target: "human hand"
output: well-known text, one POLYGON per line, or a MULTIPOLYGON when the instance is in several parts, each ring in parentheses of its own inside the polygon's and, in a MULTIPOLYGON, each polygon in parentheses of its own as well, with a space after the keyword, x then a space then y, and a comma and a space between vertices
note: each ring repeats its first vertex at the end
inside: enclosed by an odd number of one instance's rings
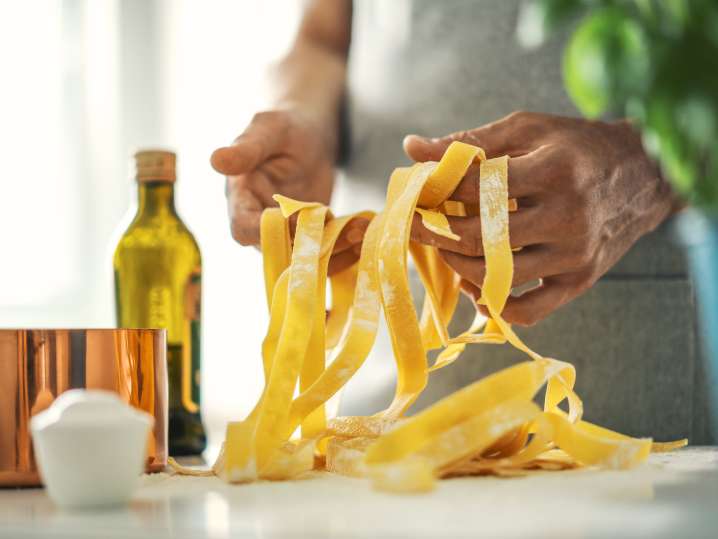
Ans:
MULTIPOLYGON (((522 249, 514 254, 514 288, 542 279, 541 285, 517 297, 509 297, 502 315, 509 323, 532 325, 587 290, 622 257, 638 239, 661 223, 677 206, 673 193, 643 149, 639 134, 625 121, 610 123, 532 113, 518 112, 485 126, 435 139, 426 139, 412 135, 403 140, 407 155, 417 161, 439 160, 450 143, 459 140, 485 148, 488 158, 508 154, 509 196, 518 200, 518 210, 509 215, 511 245, 522 249)), ((462 277, 464 289, 477 301, 485 272, 479 217, 449 217, 452 230, 462 238, 458 242, 433 234, 415 216, 411 239, 440 248, 441 257, 462 277)), ((476 204, 479 198, 479 166, 473 164, 450 199, 476 204)), ((484 306, 478 306, 484 314, 488 314, 484 306)))
MULTIPOLYGON (((259 246, 261 213, 266 208, 278 205, 271 197, 276 193, 299 200, 329 204, 334 180, 334 149, 329 136, 307 115, 295 110, 273 110, 256 114, 246 129, 230 146, 217 149, 212 155, 211 164, 217 171, 226 175, 226 193, 233 237, 243 245, 259 246)), ((368 223, 362 219, 355 219, 347 226, 338 240, 330 262, 330 273, 338 272, 354 263, 358 257, 364 230, 368 223)), ((289 222, 294 227, 295 219, 289 222)))

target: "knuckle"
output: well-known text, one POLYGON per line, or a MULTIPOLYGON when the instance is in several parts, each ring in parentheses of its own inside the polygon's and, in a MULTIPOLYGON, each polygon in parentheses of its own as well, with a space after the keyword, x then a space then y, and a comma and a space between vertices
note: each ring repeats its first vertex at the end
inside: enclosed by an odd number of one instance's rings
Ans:
POLYGON ((575 267, 580 268, 586 267, 591 265, 594 259, 594 250, 591 244, 587 243, 583 243, 573 252, 573 256, 572 256, 575 267))
POLYGON ((512 113, 501 121, 503 128, 523 142, 524 145, 533 149, 545 145, 550 138, 551 131, 547 126, 545 117, 538 113, 520 110, 512 113))
POLYGON ((458 141, 479 146, 484 146, 485 144, 481 137, 479 135, 475 130, 463 130, 451 134, 447 138, 448 141, 458 141))
POLYGON ((470 132, 465 130, 461 130, 463 131, 458 131, 453 133, 448 136, 448 140, 451 141, 466 141, 466 140, 471 138, 470 132))
POLYGON ((571 212, 569 220, 571 235, 574 237, 587 239, 590 235, 592 230, 592 220, 588 212, 579 206, 575 208, 573 212, 571 212))
POLYGON ((590 194, 580 180, 577 174, 572 173, 566 181, 566 191, 571 200, 571 204, 576 208, 581 209, 585 208, 589 205, 590 199, 590 194))
POLYGON ((276 133, 284 129, 288 125, 287 112, 279 110, 264 110, 254 114, 247 129, 237 139, 241 138, 251 131, 256 137, 261 135, 265 138, 272 133, 276 133))
POLYGON ((571 181, 569 183, 576 189, 581 185, 580 178, 584 175, 586 167, 583 156, 575 152, 565 148, 563 148, 557 152, 558 158, 571 181))
POLYGON ((523 122, 531 120, 535 117, 535 113, 530 112, 525 110, 516 110, 507 115, 504 120, 508 122, 523 122))
POLYGON ((255 113, 251 122, 252 124, 268 122, 276 121, 281 113, 280 111, 272 110, 266 110, 255 113))

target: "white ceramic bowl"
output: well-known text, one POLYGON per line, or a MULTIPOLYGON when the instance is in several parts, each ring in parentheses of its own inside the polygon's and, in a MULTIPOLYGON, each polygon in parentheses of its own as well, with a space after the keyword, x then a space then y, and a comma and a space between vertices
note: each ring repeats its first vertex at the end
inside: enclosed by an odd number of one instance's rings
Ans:
POLYGON ((135 409, 122 402, 116 394, 99 390, 71 390, 60 395, 49 409, 31 418, 31 428, 34 448, 39 470, 51 498, 59 507, 76 509, 114 506, 127 503, 138 484, 146 459, 149 433, 154 421, 150 415, 135 409))

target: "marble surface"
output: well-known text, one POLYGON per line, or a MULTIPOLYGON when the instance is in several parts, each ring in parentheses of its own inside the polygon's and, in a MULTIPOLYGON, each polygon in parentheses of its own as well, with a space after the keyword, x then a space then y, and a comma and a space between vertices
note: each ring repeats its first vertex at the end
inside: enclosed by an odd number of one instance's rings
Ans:
POLYGON ((300 481, 231 486, 215 478, 180 477, 164 474, 146 475, 130 506, 119 510, 83 513, 62 511, 54 507, 43 489, 0 489, 0 538, 200 538, 373 537, 516 537, 591 538, 595 537, 718 538, 718 447, 685 449, 671 454, 652 455, 648 463, 631 471, 586 471, 544 472, 523 478, 467 478, 442 481, 434 492, 422 495, 400 496, 373 492, 366 481, 316 473, 300 481))

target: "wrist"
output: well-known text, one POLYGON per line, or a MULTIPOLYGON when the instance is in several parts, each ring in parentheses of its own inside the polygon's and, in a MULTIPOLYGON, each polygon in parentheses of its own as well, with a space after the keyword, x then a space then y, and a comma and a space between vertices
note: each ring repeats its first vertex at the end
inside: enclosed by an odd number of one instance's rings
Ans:
POLYGON ((631 159, 626 155, 621 156, 625 159, 624 166, 628 166, 628 173, 634 174, 639 178, 644 178, 653 194, 654 205, 654 211, 650 212, 653 216, 649 225, 649 231, 654 229, 664 221, 679 212, 686 207, 686 203, 674 190, 669 180, 664 174, 658 161, 650 156, 644 146, 641 131, 631 119, 621 119, 611 123, 613 127, 624 133, 622 145, 635 155, 636 159, 631 159))
POLYGON ((336 160, 339 147, 339 137, 338 116, 329 115, 326 111, 319 108, 314 107, 310 104, 290 100, 286 100, 277 104, 278 110, 283 110, 290 114, 296 123, 302 126, 302 131, 318 142, 322 152, 333 164, 336 160))
POLYGON ((337 54, 306 39, 298 39, 290 53, 271 70, 270 78, 273 91, 272 100, 273 108, 289 111, 307 126, 320 138, 329 156, 334 161, 339 147, 340 115, 341 102, 344 94, 344 86, 346 67, 346 59, 337 54))

